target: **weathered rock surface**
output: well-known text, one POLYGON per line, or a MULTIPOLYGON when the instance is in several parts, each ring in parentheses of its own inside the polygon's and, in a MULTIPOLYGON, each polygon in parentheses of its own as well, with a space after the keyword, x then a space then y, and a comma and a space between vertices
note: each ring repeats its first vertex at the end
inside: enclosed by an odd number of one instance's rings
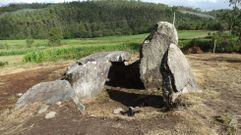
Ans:
POLYGON ((142 46, 141 53, 140 74, 141 80, 143 81, 145 88, 149 89, 150 88, 161 88, 162 86, 162 75, 160 71, 160 68, 162 60, 164 55, 167 51, 171 43, 177 44, 178 42, 177 32, 175 28, 172 24, 165 22, 159 22, 154 28, 152 32, 145 40, 142 46))
POLYGON ((66 78, 71 84, 74 90, 75 94, 76 95, 80 98, 91 97, 93 97, 99 94, 101 90, 103 90, 105 82, 108 80, 108 76, 109 70, 111 66, 111 62, 123 62, 129 59, 130 55, 126 52, 116 51, 118 52, 107 52, 97 53, 83 58, 79 60, 73 65, 69 67, 66 73, 66 78))
POLYGON ((111 65, 111 63, 104 59, 105 60, 97 60, 99 61, 94 60, 84 63, 86 64, 75 66, 76 69, 71 71, 66 74, 68 77, 68 81, 70 82, 75 93, 79 98, 92 97, 96 96, 102 90, 107 79, 108 72, 111 65))
POLYGON ((171 44, 168 51, 168 59, 167 63, 173 77, 173 83, 175 87, 175 91, 185 93, 198 90, 196 82, 194 79, 194 76, 191 70, 191 68, 185 56, 182 52, 175 44, 171 44))
POLYGON ((97 95, 104 89, 104 86, 108 78, 109 71, 112 64, 112 62, 123 62, 129 59, 129 53, 120 51, 115 51, 117 52, 103 52, 94 54, 83 58, 79 60, 73 65, 69 67, 66 73, 66 78, 71 84, 74 91, 74 95, 73 99, 79 108, 83 110, 84 106, 81 104, 81 100, 85 98, 95 97, 97 95))
POLYGON ((149 89, 152 88, 156 88, 158 89, 162 87, 164 100, 169 107, 175 98, 178 94, 187 92, 196 91, 197 87, 196 82, 192 73, 191 68, 188 63, 184 55, 181 51, 177 46, 178 40, 177 32, 175 28, 172 24, 165 22, 159 22, 154 28, 152 32, 145 40, 142 46, 141 55, 140 72, 140 76, 145 88, 149 89))
POLYGON ((104 52, 96 53, 80 59, 80 60, 77 61, 77 63, 85 64, 91 61, 106 60, 110 62, 122 62, 126 61, 130 59, 130 54, 128 52, 120 51, 115 51, 113 52, 104 52))
POLYGON ((129 53, 121 51, 114 52, 104 52, 98 53, 82 58, 68 68, 63 79, 64 80, 60 80, 49 82, 39 83, 31 88, 18 100, 16 104, 16 108, 19 108, 23 106, 37 102, 48 104, 54 104, 59 101, 62 101, 72 99, 77 105, 78 109, 83 110, 85 109, 84 105, 81 103, 81 99, 94 97, 100 93, 104 88, 105 83, 108 79, 109 70, 112 65, 112 62, 118 63, 119 62, 123 62, 129 59, 130 56, 129 53))
POLYGON ((40 83, 34 86, 28 90, 27 91, 24 95, 19 98, 16 104, 16 108, 20 108, 26 105, 38 102, 40 103, 49 104, 54 104, 59 101, 70 100, 73 93, 73 90, 69 82, 65 80, 55 80, 57 81, 46 82, 40 83))

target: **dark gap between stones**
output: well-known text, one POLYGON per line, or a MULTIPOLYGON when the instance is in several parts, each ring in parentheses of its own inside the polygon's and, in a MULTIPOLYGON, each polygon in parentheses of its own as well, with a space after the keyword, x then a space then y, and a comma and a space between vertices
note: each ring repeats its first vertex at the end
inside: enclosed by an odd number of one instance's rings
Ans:
POLYGON ((145 89, 143 84, 140 78, 139 67, 139 61, 137 61, 132 64, 126 66, 124 63, 125 62, 112 62, 112 66, 110 68, 108 75, 109 81, 107 82, 106 83, 107 86, 117 87, 131 89, 145 89))

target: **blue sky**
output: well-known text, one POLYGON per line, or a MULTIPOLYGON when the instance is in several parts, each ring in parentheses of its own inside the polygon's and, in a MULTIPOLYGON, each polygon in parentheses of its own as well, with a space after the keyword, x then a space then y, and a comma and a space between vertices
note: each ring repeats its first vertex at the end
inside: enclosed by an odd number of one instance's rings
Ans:
MULTIPOLYGON (((229 7, 228 0, 143 0, 141 1, 157 3, 163 3, 172 6, 183 6, 195 8, 200 8, 204 10, 208 10, 217 9, 227 8, 229 7)), ((55 3, 67 1, 75 1, 73 0, 0 0, 0 5, 5 5, 11 3, 29 3, 36 2, 55 3)), ((79 0, 81 1, 83 0, 79 0)))

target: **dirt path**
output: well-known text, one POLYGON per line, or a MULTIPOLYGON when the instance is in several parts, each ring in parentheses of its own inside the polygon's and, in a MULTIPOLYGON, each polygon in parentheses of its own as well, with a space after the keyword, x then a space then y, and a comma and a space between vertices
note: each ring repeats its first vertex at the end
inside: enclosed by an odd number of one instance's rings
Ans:
MULTIPOLYGON (((156 135, 157 134, 177 135, 182 134, 196 134, 200 135, 215 134, 241 134, 241 117, 239 118, 241 114, 241 55, 237 54, 197 54, 187 56, 191 64, 199 85, 204 93, 190 94, 186 95, 179 98, 179 106, 171 112, 166 112, 162 110, 162 99, 159 91, 155 90, 148 91, 144 90, 126 89, 108 89, 100 95, 97 99, 88 101, 86 103, 87 110, 83 113, 79 112, 72 102, 65 103, 51 107, 49 110, 58 112, 55 118, 48 120, 44 118, 44 114, 38 115, 37 112, 35 117, 26 120, 26 113, 25 116, 8 113, 8 117, 11 122, 4 123, 6 120, 2 122, 3 128, 0 128, 0 132, 7 134, 22 134, 26 135, 37 134, 89 134, 93 135, 120 134, 124 135, 129 134, 133 135, 140 134, 156 135), (121 107, 127 112, 129 106, 140 106, 140 111, 133 117, 128 117, 127 114, 113 114, 114 109, 121 107), (18 120, 11 120, 16 117, 18 120)), ((31 71, 31 75, 28 71, 4 76, 0 76, 0 95, 1 109, 5 109, 12 106, 16 102, 15 93, 19 92, 23 92, 32 85, 42 81, 57 79, 62 72, 63 67, 57 67, 31 71)), ((29 114, 28 117, 30 117, 34 114, 29 114)))

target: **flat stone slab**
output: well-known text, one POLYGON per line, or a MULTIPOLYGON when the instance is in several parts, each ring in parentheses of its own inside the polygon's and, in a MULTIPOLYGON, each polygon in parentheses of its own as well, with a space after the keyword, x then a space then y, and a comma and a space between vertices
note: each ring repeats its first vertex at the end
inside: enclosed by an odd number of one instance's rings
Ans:
POLYGON ((106 60, 110 62, 122 62, 126 61, 130 59, 130 54, 128 52, 120 51, 116 51, 112 52, 102 52, 96 53, 80 59, 80 60, 77 61, 77 63, 86 64, 86 63, 91 61, 106 60))
POLYGON ((123 62, 129 60, 130 56, 128 52, 118 51, 113 52, 102 52, 98 53, 82 58, 72 65, 68 67, 68 68, 63 79, 65 80, 59 80, 48 82, 39 83, 31 88, 19 98, 16 104, 16 108, 19 108, 23 106, 37 102, 45 104, 54 104, 59 101, 62 101, 72 99, 80 110, 84 110, 84 106, 81 102, 82 99, 94 97, 100 93, 104 88, 105 83, 108 79, 109 70, 112 65, 112 62, 123 62))
POLYGON ((99 94, 102 89, 104 89, 104 85, 107 80, 108 80, 108 76, 109 70, 112 64, 110 63, 115 62, 123 62, 127 60, 129 60, 130 56, 128 52, 118 51, 114 51, 116 52, 102 52, 98 53, 82 58, 68 68, 66 75, 67 80, 71 83, 73 89, 74 89, 75 93, 79 98, 88 97, 93 97, 99 94))
POLYGON ((45 104, 54 104, 59 101, 63 101, 71 99, 71 98, 73 91, 73 90, 69 82, 65 80, 58 80, 54 81, 48 82, 43 82, 38 84, 27 90, 27 92, 22 95, 18 100, 16 104, 16 108, 20 108, 27 105, 32 104, 37 102, 45 104))
POLYGON ((93 60, 91 61, 84 63, 86 64, 76 66, 74 71, 72 68, 70 73, 68 70, 68 74, 65 74, 69 77, 67 79, 70 83, 75 93, 75 95, 77 94, 79 98, 86 98, 93 97, 99 94, 104 87, 104 85, 107 79, 108 74, 111 64, 109 61, 105 60, 96 60, 98 61, 93 60))
POLYGON ((73 99, 75 103, 79 106, 80 109, 85 107, 81 104, 81 100, 85 98, 91 98, 97 96, 104 88, 105 83, 108 81, 108 75, 113 62, 123 62, 127 60, 129 60, 130 56, 128 52, 118 51, 114 52, 104 52, 98 53, 82 58, 79 60, 74 64, 69 67, 66 73, 66 78, 70 83, 74 91, 74 95, 73 99))

